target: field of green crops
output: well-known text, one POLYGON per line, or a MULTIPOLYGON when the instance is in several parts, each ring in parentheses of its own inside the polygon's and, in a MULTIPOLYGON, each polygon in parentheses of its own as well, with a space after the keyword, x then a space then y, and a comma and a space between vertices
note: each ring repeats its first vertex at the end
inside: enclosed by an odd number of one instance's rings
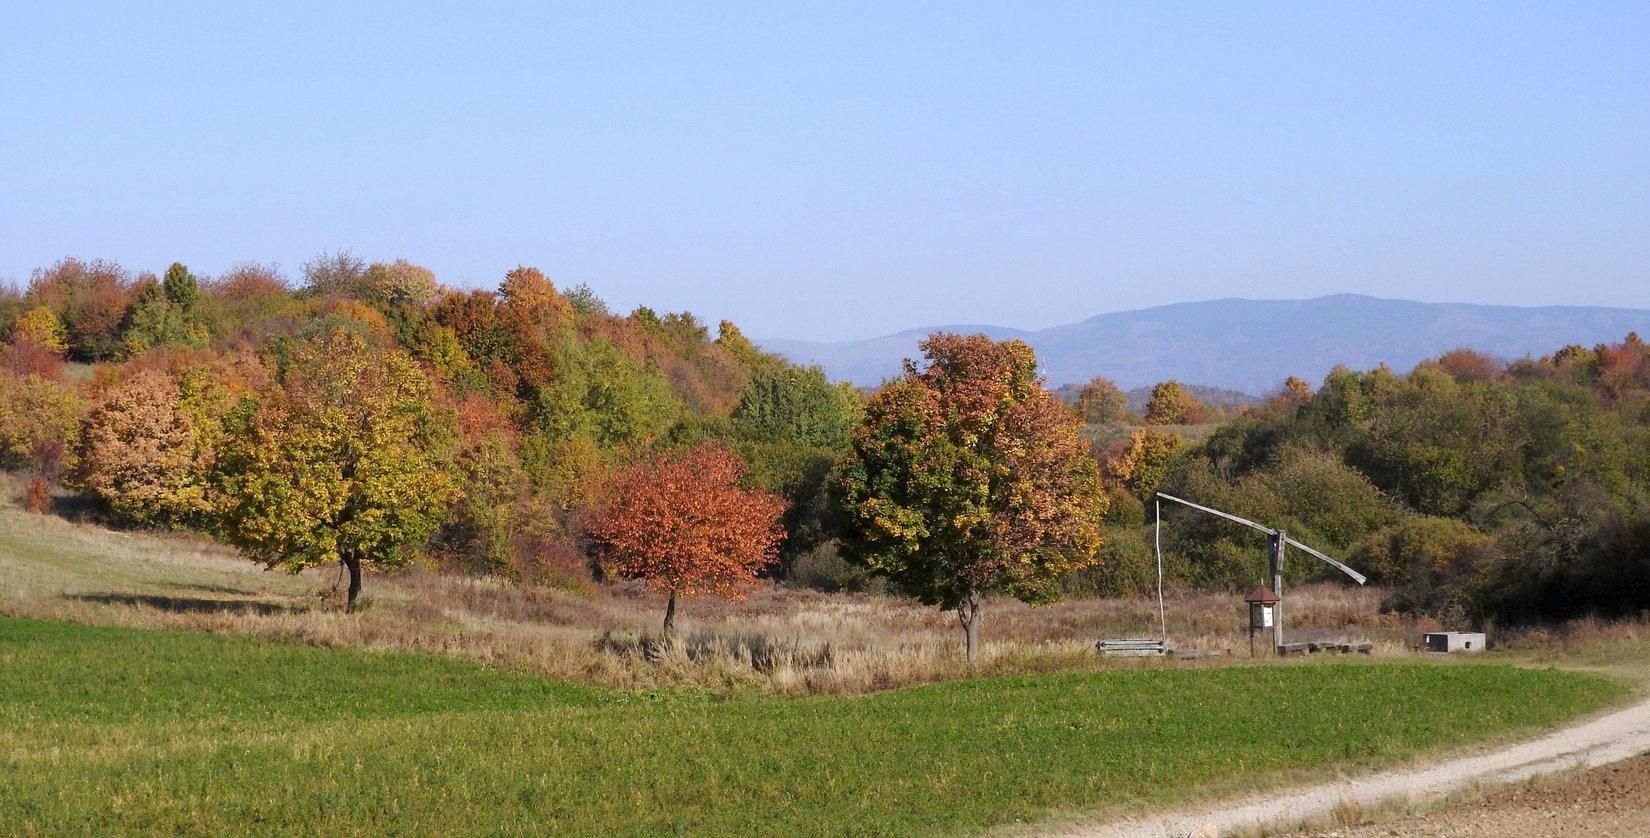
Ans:
POLYGON ((0 619, 0 834, 542 834, 843 835, 964 833, 1065 812, 1164 800, 1208 784, 1314 766, 1380 763, 1425 750, 1550 723, 1607 703, 1624 690, 1614 682, 1585 675, 1496 665, 1368 662, 1204 669, 1146 669, 965 681, 858 696, 782 697, 605 691, 508 673, 449 657, 300 646, 247 637, 0 619))

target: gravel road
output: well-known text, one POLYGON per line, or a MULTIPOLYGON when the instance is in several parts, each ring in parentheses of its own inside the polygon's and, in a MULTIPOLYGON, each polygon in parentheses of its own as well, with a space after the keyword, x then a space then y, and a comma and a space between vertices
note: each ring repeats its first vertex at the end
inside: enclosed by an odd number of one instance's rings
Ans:
POLYGON ((1164 838, 1168 836, 1218 836, 1236 828, 1269 825, 1284 827, 1331 812, 1342 803, 1365 805, 1392 799, 1422 800, 1440 797, 1475 784, 1500 785, 1559 771, 1603 765, 1650 753, 1650 699, 1608 715, 1529 741, 1491 752, 1461 757, 1428 766, 1399 769, 1319 784, 1292 793, 1165 812, 1102 825, 1090 825, 1053 834, 1065 838, 1164 838))

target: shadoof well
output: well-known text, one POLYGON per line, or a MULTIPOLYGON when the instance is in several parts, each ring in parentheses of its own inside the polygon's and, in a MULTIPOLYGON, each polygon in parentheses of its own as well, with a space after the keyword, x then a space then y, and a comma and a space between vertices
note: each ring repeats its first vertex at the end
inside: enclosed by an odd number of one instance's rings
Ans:
POLYGON ((1253 654, 1253 632, 1257 628, 1263 627, 1268 610, 1274 639, 1273 646, 1275 654, 1284 654, 1283 629, 1284 622, 1282 576, 1286 547, 1292 545, 1340 570, 1361 585, 1368 581, 1365 576, 1342 563, 1305 544, 1288 537, 1286 533, 1238 516, 1160 492, 1155 495, 1156 519, 1154 537, 1158 561, 1160 618, 1166 637, 1166 621, 1163 615, 1161 529, 1161 500, 1167 500, 1253 528, 1268 535, 1268 561, 1272 584, 1270 590, 1261 587, 1246 600, 1251 605, 1251 654, 1253 654))

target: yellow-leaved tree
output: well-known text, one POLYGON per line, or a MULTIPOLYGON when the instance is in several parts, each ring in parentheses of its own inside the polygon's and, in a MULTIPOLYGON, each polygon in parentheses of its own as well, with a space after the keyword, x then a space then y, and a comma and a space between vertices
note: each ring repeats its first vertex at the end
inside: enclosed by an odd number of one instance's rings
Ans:
POLYGON ((457 491, 452 464, 457 438, 453 418, 432 406, 429 383, 420 369, 398 348, 371 346, 357 333, 341 328, 300 345, 278 379, 238 421, 216 464, 227 534, 250 558, 291 571, 336 561, 349 570, 348 610, 353 610, 360 591, 363 564, 394 568, 410 560, 409 547, 425 543, 442 521, 457 491))

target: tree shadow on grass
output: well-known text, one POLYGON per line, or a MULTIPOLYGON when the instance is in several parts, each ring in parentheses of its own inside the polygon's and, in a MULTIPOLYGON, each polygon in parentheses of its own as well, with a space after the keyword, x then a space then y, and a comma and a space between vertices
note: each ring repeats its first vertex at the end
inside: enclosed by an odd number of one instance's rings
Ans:
POLYGON ((235 595, 245 596, 257 593, 246 588, 226 585, 168 582, 155 586, 170 590, 184 592, 192 592, 206 594, 235 595))
POLYGON ((199 614, 214 613, 247 614, 262 616, 296 613, 307 610, 306 606, 284 603, 245 599, 215 599, 150 595, 112 594, 65 594, 66 599, 108 605, 122 605, 132 607, 146 607, 174 613, 199 614))

